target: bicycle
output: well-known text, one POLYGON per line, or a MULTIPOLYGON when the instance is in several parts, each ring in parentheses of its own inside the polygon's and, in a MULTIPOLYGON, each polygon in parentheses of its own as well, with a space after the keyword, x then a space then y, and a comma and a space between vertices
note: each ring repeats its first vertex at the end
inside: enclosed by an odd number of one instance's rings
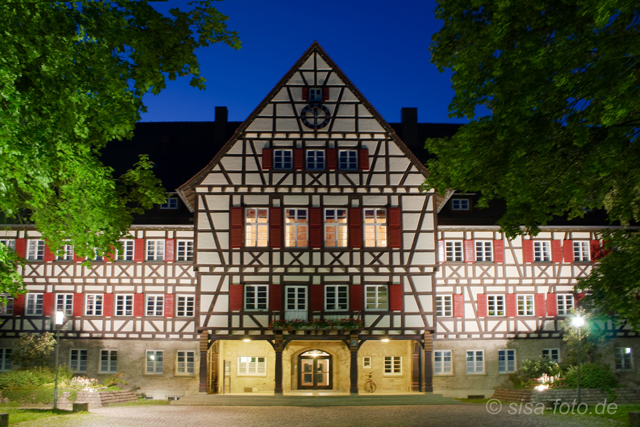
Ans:
POLYGON ((377 387, 375 383, 372 379, 372 373, 369 373, 369 379, 365 382, 364 386, 364 390, 371 393, 375 392, 377 387))

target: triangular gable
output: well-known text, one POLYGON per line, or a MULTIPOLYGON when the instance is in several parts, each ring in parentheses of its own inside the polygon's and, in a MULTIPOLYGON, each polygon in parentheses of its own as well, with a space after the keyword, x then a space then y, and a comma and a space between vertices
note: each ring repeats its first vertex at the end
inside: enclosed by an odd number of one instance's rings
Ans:
POLYGON ((178 193, 189 208, 193 211, 195 207, 195 187, 201 184, 206 177, 245 134, 258 134, 262 132, 279 133, 299 133, 302 138, 309 136, 329 139, 332 134, 337 133, 343 134, 369 132, 373 134, 384 134, 396 144, 398 150, 406 156, 417 171, 424 175, 428 173, 426 168, 397 136, 395 132, 324 51, 315 41, 236 131, 232 137, 222 148, 206 167, 177 189, 178 193), (330 118, 322 128, 310 129, 304 126, 300 118, 303 109, 308 103, 303 97, 302 87, 313 87, 326 88, 331 99, 337 101, 324 104, 329 111, 330 118))

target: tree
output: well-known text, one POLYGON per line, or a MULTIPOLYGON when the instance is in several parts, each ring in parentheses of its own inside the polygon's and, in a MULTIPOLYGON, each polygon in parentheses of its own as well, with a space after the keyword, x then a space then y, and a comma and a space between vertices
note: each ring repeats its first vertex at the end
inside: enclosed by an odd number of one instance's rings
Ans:
MULTIPOLYGON (((478 0, 440 0, 435 12, 445 25, 433 38, 431 47, 432 61, 442 70, 449 67, 453 72, 452 83, 456 94, 449 108, 452 116, 471 120, 450 140, 427 140, 426 148, 438 157, 427 164, 431 174, 423 185, 444 194, 449 189, 481 192, 478 207, 487 206, 490 200, 503 199, 507 209, 498 223, 509 238, 524 233, 535 234, 555 216, 581 217, 587 208, 606 209, 609 220, 626 226, 640 220, 640 147, 638 140, 640 120, 640 9, 637 3, 629 0, 507 1, 494 2, 478 0)), ((634 249, 620 241, 624 233, 612 233, 609 245, 619 248, 616 258, 617 277, 612 277, 613 269, 598 268, 585 284, 603 290, 598 299, 589 296, 585 301, 603 307, 605 302, 626 297, 628 311, 618 311, 622 316, 639 315, 640 276, 625 277, 619 273, 626 267, 640 265, 640 242, 635 238, 634 249), (615 279, 624 282, 625 293, 612 294, 613 287, 606 284, 615 279)))
POLYGON ((49 357, 55 348, 56 342, 54 334, 50 332, 46 332, 42 334, 26 334, 21 336, 16 342, 16 351, 11 354, 11 360, 13 364, 20 365, 21 368, 45 367, 50 365, 49 357))
MULTIPOLYGON (((166 85, 166 78, 173 80, 180 76, 192 76, 191 85, 203 90, 205 85, 195 53, 197 48, 221 41, 234 48, 240 48, 239 36, 226 28, 227 17, 211 6, 210 1, 193 2, 189 11, 171 9, 169 18, 154 10, 146 1, 119 2, 85 0, 74 3, 14 1, 0 3, 0 192, 0 212, 14 222, 33 222, 53 249, 70 242, 79 256, 92 256, 95 249, 100 255, 109 252, 128 231, 134 213, 140 213, 165 200, 165 191, 151 171, 152 163, 145 155, 123 175, 115 178, 113 169, 100 162, 100 151, 109 141, 131 137, 135 124, 146 110, 141 98, 147 93, 158 94, 166 85)), ((0 251, 0 291, 20 292, 22 285, 18 270, 19 260, 3 247, 0 251)))

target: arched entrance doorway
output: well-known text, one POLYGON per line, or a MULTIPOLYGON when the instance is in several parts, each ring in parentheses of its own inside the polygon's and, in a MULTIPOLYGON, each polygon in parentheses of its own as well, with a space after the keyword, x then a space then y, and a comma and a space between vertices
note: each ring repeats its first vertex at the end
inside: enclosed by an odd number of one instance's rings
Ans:
POLYGON ((314 389, 332 389, 332 358, 330 354, 320 350, 312 350, 303 353, 298 356, 299 375, 298 380, 298 388, 303 390, 314 389))

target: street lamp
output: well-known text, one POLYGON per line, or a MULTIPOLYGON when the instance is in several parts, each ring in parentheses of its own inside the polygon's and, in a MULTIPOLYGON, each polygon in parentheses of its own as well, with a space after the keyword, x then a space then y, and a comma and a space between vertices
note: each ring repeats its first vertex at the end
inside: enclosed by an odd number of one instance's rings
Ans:
POLYGON ((56 335, 56 342, 55 365, 55 383, 54 387, 53 408, 55 411, 57 408, 57 402, 58 390, 57 392, 58 384, 59 360, 59 349, 60 345, 59 340, 59 333, 62 325, 64 321, 64 311, 56 311, 55 315, 56 335))
POLYGON ((577 356, 577 399, 579 405, 581 402, 580 376, 580 355, 581 333, 581 327, 584 326, 584 318, 579 315, 573 317, 571 324, 577 328, 578 333, 577 356))

